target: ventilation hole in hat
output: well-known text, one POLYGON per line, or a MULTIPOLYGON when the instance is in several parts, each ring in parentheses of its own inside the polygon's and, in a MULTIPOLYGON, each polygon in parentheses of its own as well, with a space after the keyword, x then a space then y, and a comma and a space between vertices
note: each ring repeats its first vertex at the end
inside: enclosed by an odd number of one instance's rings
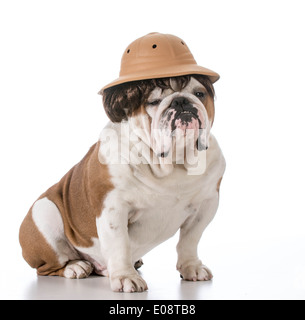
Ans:
POLYGON ((182 40, 181 43, 182 45, 186 45, 185 44, 182 40))
POLYGON ((127 52, 128 55, 130 53, 130 49, 128 49, 127 52))
POLYGON ((153 49, 157 48, 157 45, 155 43, 152 47, 153 49))

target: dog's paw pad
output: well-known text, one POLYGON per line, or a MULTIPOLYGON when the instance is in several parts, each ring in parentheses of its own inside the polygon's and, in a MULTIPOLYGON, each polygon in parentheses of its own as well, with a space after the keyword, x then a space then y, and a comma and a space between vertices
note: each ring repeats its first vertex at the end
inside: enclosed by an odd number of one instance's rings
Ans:
POLYGON ((75 261, 70 261, 66 266, 64 272, 64 277, 71 279, 79 279, 86 278, 92 273, 93 269, 93 268, 90 262, 83 260, 73 260, 75 261))

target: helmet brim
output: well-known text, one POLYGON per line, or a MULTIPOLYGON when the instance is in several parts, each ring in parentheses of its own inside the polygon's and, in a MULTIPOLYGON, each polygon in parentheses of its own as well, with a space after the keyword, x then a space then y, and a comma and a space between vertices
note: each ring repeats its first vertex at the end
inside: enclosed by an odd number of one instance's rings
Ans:
POLYGON ((101 89, 98 93, 102 95, 104 90, 124 83, 143 80, 153 79, 182 76, 195 74, 198 75, 204 75, 208 77, 213 84, 221 77, 217 73, 209 69, 196 65, 180 65, 179 67, 175 66, 171 66, 167 68, 163 68, 160 70, 156 69, 148 70, 144 73, 143 72, 139 73, 130 74, 126 76, 122 76, 116 79, 105 86, 101 89))

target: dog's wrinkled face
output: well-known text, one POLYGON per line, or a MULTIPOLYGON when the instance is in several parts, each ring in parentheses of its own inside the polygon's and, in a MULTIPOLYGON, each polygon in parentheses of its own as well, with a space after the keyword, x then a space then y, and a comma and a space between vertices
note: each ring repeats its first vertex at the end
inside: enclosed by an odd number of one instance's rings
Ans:
POLYGON ((167 157, 171 150, 179 146, 186 147, 189 143, 200 151, 208 149, 208 137, 212 121, 208 116, 207 108, 204 106, 211 107, 213 100, 209 95, 206 88, 200 82, 193 78, 191 78, 188 84, 183 88, 179 90, 177 83, 174 79, 170 82, 171 88, 164 90, 160 88, 156 88, 152 91, 147 100, 146 110, 148 114, 152 119, 151 124, 154 150, 160 157, 167 157))
POLYGON ((142 155, 147 145, 159 159, 166 158, 168 164, 171 161, 178 163, 183 158, 183 154, 187 154, 188 150, 194 153, 208 149, 209 134, 214 118, 214 89, 212 84, 208 77, 200 75, 189 75, 177 77, 145 80, 127 83, 107 89, 103 92, 103 103, 107 114, 112 122, 124 122, 129 124, 130 131, 141 140, 143 148, 137 152, 142 155))

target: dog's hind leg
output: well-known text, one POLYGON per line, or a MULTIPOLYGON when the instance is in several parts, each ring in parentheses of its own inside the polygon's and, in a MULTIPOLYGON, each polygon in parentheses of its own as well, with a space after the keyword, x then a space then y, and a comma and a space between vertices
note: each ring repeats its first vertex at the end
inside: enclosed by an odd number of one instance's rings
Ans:
POLYGON ((28 262, 30 266, 37 269, 37 275, 56 275, 68 278, 84 278, 89 276, 93 269, 91 263, 81 259, 78 253, 69 243, 64 232, 64 227, 61 215, 57 207, 53 202, 46 198, 43 198, 36 201, 24 220, 20 228, 20 232, 19 237, 24 259, 28 262))

